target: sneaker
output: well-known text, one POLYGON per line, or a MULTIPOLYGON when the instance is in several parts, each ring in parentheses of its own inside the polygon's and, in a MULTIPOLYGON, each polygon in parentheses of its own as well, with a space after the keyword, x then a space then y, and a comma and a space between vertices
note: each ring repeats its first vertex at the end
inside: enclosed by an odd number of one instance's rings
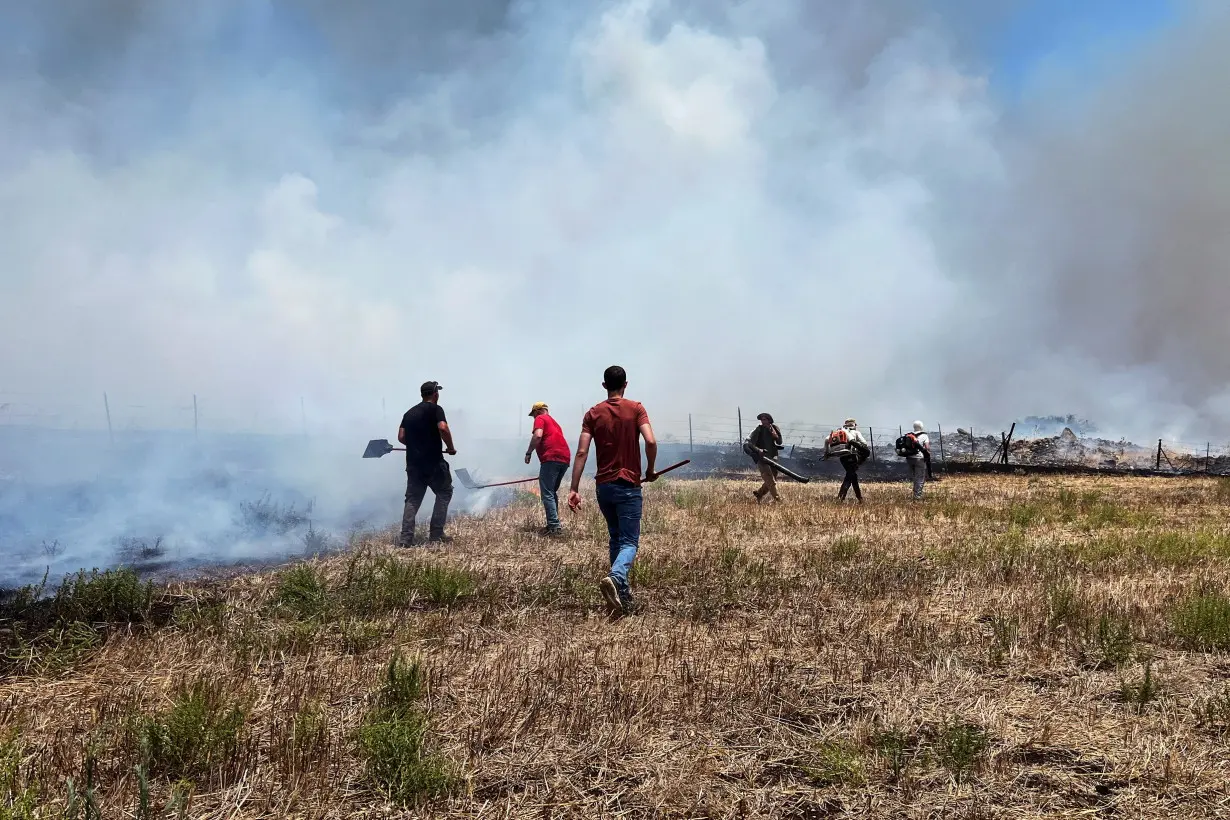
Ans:
POLYGON ((540 531, 540 535, 544 537, 557 537, 562 536, 564 532, 562 527, 546 527, 540 531))
POLYGON ((449 536, 441 534, 442 535, 434 535, 428 538, 428 543, 449 544, 453 543, 453 538, 449 536))
POLYGON ((624 605, 614 580, 611 576, 607 576, 600 583, 600 592, 609 609, 612 614, 622 614, 624 611, 624 605))

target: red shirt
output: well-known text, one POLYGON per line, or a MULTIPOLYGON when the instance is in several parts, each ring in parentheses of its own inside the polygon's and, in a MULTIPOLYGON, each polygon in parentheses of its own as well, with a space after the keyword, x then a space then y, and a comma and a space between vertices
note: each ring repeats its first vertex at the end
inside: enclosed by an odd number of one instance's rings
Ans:
POLYGON ((540 462, 569 463, 571 459, 571 452, 566 440, 558 423, 545 412, 535 417, 533 427, 535 431, 542 430, 543 434, 537 445, 536 450, 540 462))
POLYGON ((639 403, 628 399, 612 398, 594 406, 584 416, 582 430, 591 434, 596 449, 597 467, 596 483, 603 484, 622 479, 639 486, 641 482, 641 451, 639 439, 639 426, 650 422, 645 408, 639 403))

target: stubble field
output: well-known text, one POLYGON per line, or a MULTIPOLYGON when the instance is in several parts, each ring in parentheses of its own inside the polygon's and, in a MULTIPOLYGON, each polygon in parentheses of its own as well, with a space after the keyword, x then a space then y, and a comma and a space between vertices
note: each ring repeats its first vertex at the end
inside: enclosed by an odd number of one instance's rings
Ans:
POLYGON ((81 576, 48 601, 21 595, 5 604, 0 631, 0 817, 781 817, 1213 817, 1230 815, 1230 709, 1229 482, 1197 479, 969 477, 929 485, 925 503, 910 503, 906 485, 868 485, 866 506, 835 504, 835 484, 783 485, 784 506, 755 505, 750 481, 664 481, 647 488, 642 548, 633 578, 642 613, 613 623, 604 615, 596 586, 605 569, 605 528, 591 499, 558 541, 536 536, 541 516, 535 496, 451 527, 457 543, 438 550, 394 550, 384 537, 355 538, 342 553, 272 570, 153 588, 122 572, 81 576))

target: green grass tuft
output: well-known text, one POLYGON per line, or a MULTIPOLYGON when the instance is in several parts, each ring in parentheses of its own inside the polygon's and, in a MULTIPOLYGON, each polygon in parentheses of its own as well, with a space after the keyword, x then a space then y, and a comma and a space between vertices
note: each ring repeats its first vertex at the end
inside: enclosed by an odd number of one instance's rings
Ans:
POLYGON ((141 763, 150 774, 200 783, 209 780, 214 771, 231 761, 239 748, 246 718, 246 710, 226 694, 221 684, 200 680, 180 691, 169 708, 163 713, 138 719, 136 734, 141 763))

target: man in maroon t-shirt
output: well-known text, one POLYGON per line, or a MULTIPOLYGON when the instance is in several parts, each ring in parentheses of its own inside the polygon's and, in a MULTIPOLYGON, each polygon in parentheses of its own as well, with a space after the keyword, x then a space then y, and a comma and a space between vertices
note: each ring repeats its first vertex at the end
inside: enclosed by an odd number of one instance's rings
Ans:
POLYGON ((563 533, 558 514, 558 492, 571 458, 571 453, 559 424, 548 413, 547 403, 538 402, 533 405, 529 415, 534 419, 532 436, 525 457, 525 463, 530 464, 532 453, 537 452, 540 463, 539 485, 540 493, 546 516, 546 527, 542 534, 552 536, 563 533))
POLYGON ((640 403, 624 398, 627 380, 623 367, 613 366, 605 369, 603 385, 609 394, 607 400, 593 407, 585 414, 574 464, 568 504, 575 511, 581 504, 579 489, 591 442, 597 446, 597 501, 608 526, 611 573, 599 583, 602 594, 613 614, 632 614, 635 609, 628 578, 639 544, 642 508, 641 483, 655 481, 656 441, 646 410, 640 403), (647 467, 643 480, 640 473, 640 437, 645 439, 647 467))

